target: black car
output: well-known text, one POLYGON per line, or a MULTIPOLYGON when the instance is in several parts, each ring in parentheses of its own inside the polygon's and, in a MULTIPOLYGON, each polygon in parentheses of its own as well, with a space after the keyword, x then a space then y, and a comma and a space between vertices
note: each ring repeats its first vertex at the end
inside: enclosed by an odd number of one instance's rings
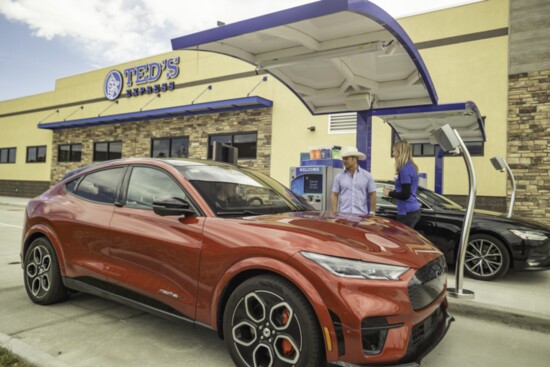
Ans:
MULTIPOLYGON (((466 252, 464 270, 466 275, 479 280, 494 280, 500 278, 510 269, 534 271, 550 269, 550 227, 522 217, 507 218, 505 214, 482 210, 475 210, 472 221, 468 245, 466 252)), ((417 195, 421 206, 421 218, 415 229, 434 243, 445 254, 448 264, 454 264, 456 258, 465 216, 465 208, 445 197, 427 189, 419 187, 417 195)), ((379 181, 377 185, 377 215, 393 218, 397 215, 394 199, 383 196, 383 189, 387 187, 393 190, 395 183, 387 181, 379 181)))

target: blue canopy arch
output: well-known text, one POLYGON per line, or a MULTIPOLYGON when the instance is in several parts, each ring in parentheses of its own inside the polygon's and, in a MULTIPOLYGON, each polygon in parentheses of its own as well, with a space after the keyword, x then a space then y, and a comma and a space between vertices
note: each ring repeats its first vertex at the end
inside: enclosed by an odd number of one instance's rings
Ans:
POLYGON ((234 23, 173 39, 172 46, 174 50, 188 49, 214 52, 235 57, 254 65, 258 69, 271 74, 288 86, 313 114, 323 114, 407 106, 432 105, 437 103, 437 94, 425 65, 418 51, 402 27, 386 12, 371 2, 359 0, 324 0, 234 23))

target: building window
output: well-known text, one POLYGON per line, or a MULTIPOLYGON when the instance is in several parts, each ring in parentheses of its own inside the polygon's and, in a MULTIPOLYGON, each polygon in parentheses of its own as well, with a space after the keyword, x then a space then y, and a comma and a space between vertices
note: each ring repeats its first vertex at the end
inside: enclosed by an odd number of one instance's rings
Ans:
POLYGON ((223 144, 228 144, 238 148, 238 159, 255 159, 257 155, 257 132, 251 133, 239 133, 233 134, 213 135, 209 137, 208 155, 208 159, 212 159, 213 153, 213 146, 214 142, 219 142, 223 144))
MULTIPOLYGON (((465 142, 465 144, 471 156, 484 156, 484 142, 465 142)), ((445 153, 445 155, 449 156, 453 156, 452 155, 451 153, 445 153)))
POLYGON ((76 195, 88 200, 100 203, 112 204, 114 203, 118 186, 124 175, 125 169, 123 168, 114 168, 91 173, 87 175, 81 180, 78 179, 71 181, 78 182, 76 185, 70 184, 66 186, 67 191, 73 192, 76 195))
POLYGON ((116 159, 120 159, 122 156, 122 141, 114 141, 112 142, 108 142, 94 143, 94 148, 93 161, 103 161, 116 159))
POLYGON ((156 138, 152 139, 151 150, 151 157, 155 158, 176 157, 188 158, 189 141, 189 137, 175 137, 173 138, 156 138))
POLYGON ((61 145, 58 145, 58 162, 81 162, 81 157, 82 145, 80 144, 65 144, 61 145))
POLYGON ((412 154, 415 157, 434 157, 435 155, 435 146, 429 143, 413 143, 415 144, 411 144, 412 154))
POLYGON ((15 163, 16 159, 16 148, 0 148, 0 163, 15 163))
POLYGON ((126 207, 130 208, 147 209, 152 210, 155 199, 166 195, 173 197, 184 199, 186 198, 185 193, 173 179, 172 176, 159 170, 147 167, 133 167, 128 185, 126 199, 126 207))
POLYGON ((34 146, 32 147, 27 147, 27 157, 26 162, 29 163, 38 163, 45 162, 46 160, 46 146, 34 146))
MULTIPOLYGON (((409 145, 411 145, 412 153, 413 157, 435 157, 435 145, 428 143, 414 143, 409 145)), ((465 144, 471 156, 484 156, 484 142, 466 142, 465 144)), ((396 132, 392 130, 392 147, 395 142, 400 141, 400 140, 396 132)), ((445 155, 451 155, 453 154, 447 153, 445 155)))
POLYGON ((484 156, 484 142, 466 142, 465 144, 471 156, 484 156))
POLYGON ((348 113, 334 114, 329 115, 329 134, 348 133, 355 133, 357 126, 357 112, 348 113))

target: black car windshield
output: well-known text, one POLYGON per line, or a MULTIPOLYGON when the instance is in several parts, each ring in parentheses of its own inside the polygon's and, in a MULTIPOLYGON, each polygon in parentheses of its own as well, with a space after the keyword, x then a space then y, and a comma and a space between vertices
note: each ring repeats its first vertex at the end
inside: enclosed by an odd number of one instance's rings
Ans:
POLYGON ((432 191, 422 189, 418 189, 417 196, 423 200, 427 204, 433 207, 438 207, 446 209, 463 209, 460 205, 445 197, 432 191))
POLYGON ((237 216, 263 214, 271 214, 292 211, 301 211, 314 210, 297 195, 270 177, 255 171, 234 166, 214 165, 189 165, 176 167, 201 195, 214 212, 220 216, 237 216))

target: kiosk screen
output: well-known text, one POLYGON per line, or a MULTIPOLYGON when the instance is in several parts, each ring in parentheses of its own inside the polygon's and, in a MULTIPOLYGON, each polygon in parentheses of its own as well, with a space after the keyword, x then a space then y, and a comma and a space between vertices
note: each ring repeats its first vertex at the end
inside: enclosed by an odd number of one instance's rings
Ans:
POLYGON ((323 176, 321 175, 305 175, 304 178, 304 194, 322 194, 323 192, 323 186, 322 182, 323 176))

